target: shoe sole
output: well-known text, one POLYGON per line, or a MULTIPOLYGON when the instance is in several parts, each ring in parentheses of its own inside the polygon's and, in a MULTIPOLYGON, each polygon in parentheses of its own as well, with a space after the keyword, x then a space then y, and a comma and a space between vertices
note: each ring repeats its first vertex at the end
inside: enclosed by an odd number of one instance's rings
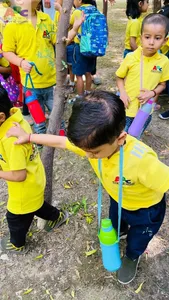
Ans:
POLYGON ((135 278, 137 274, 137 271, 140 260, 140 256, 137 263, 136 270, 134 276, 130 281, 126 282, 125 283, 121 281, 118 279, 118 282, 124 285, 126 285, 132 282, 135 278))
POLYGON ((163 120, 168 120, 169 118, 169 117, 166 117, 166 118, 161 115, 159 115, 159 118, 163 120))

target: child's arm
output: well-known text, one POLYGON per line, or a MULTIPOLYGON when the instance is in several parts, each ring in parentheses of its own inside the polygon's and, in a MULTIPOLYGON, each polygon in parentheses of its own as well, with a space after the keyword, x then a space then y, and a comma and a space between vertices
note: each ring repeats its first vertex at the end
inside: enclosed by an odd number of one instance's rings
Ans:
POLYGON ((166 86, 166 82, 161 82, 161 84, 160 82, 154 90, 150 90, 144 89, 141 90, 139 95, 138 98, 141 104, 143 104, 147 102, 150 98, 154 98, 157 94, 158 95, 164 90, 166 86))
POLYGON ((68 32, 68 36, 66 40, 67 44, 71 43, 71 42, 77 34, 80 27, 84 21, 85 19, 85 15, 83 11, 82 10, 81 17, 79 18, 75 18, 75 20, 73 24, 73 28, 68 32))
POLYGON ((0 171, 0 179, 3 179, 7 181, 16 182, 21 182, 26 180, 27 174, 26 170, 20 170, 16 171, 0 171))
POLYGON ((8 130, 7 135, 8 137, 15 136, 13 137, 18 137, 18 140, 14 142, 16 143, 14 144, 23 144, 30 143, 35 143, 57 148, 64 149, 66 148, 66 141, 67 139, 68 138, 59 136, 46 134, 29 134, 24 131, 17 122, 16 124, 15 122, 15 126, 8 130))
POLYGON ((0 66, 0 74, 3 74, 1 75, 6 74, 11 74, 12 71, 10 66, 8 67, 4 67, 0 66))
POLYGON ((138 47, 136 43, 136 37, 130 36, 130 44, 131 48, 133 51, 137 49, 138 47))
POLYGON ((123 102, 126 108, 128 108, 130 101, 130 99, 125 90, 124 79, 124 78, 117 77, 116 81, 118 89, 119 89, 120 94, 120 98, 123 102))
POLYGON ((32 64, 31 66, 30 63, 26 60, 23 58, 21 58, 14 53, 12 52, 3 52, 3 56, 11 63, 17 66, 22 68, 26 73, 30 73, 32 68, 32 64))

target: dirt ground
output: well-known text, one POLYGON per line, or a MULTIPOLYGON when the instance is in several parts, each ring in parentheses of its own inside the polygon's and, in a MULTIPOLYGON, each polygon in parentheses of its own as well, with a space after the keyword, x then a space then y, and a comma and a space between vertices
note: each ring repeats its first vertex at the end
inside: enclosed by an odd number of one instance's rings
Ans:
MULTIPOLYGON (((106 272, 102 266, 100 250, 97 235, 97 180, 87 160, 83 159, 65 151, 56 152, 54 166, 53 191, 53 204, 59 207, 73 203, 77 201, 81 202, 84 196, 87 200, 87 210, 93 217, 93 222, 88 224, 84 215, 84 208, 80 209, 75 216, 71 217, 69 223, 61 228, 50 233, 38 231, 35 220, 29 234, 28 239, 30 250, 25 256, 7 255, 0 252, 0 300, 67 300, 71 299, 86 300, 129 300, 133 299, 140 300, 160 300, 169 299, 169 206, 168 206, 164 223, 160 231, 149 245, 147 254, 143 254, 136 279, 130 284, 126 286, 120 285, 116 279, 116 274, 106 272), (96 253, 86 258, 85 252, 93 249, 97 249, 96 253), (141 289, 137 294, 136 291, 142 282, 143 284, 141 289)), ((102 89, 115 90, 115 72, 122 58, 124 34, 126 22, 124 6, 124 1, 119 1, 109 10, 110 40, 107 56, 98 60, 98 70, 103 79, 102 89)), ((161 160, 169 166, 169 121, 163 121, 158 118, 158 112, 154 112, 152 124, 142 139, 157 152, 161 160)), ((4 217, 7 197, 6 184, 1 180, 0 185, 1 194, 0 205, 0 236, 6 235, 8 228, 4 217)), ((108 196, 104 192, 103 217, 108 216, 108 196)), ((168 108, 169 97, 160 97, 159 102, 164 110, 168 108)), ((72 107, 67 104, 65 116, 67 120, 72 107)), ((122 253, 125 246, 125 240, 120 244, 122 253)))

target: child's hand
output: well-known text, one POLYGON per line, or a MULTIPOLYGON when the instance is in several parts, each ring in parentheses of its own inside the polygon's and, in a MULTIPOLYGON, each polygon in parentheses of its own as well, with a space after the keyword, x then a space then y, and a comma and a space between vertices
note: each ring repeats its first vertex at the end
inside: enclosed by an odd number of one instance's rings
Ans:
POLYGON ((51 8, 51 4, 50 0, 45 0, 44 3, 45 8, 51 8))
POLYGON ((26 60, 22 60, 21 63, 20 67, 24 70, 27 74, 31 72, 32 68, 32 65, 26 60))
POLYGON ((75 21, 73 25, 73 30, 76 32, 78 32, 79 27, 80 27, 85 20, 85 15, 83 11, 82 10, 81 17, 79 18, 75 18, 75 21))
POLYGON ((126 92, 127 91, 123 91, 121 92, 120 90, 120 99, 123 101, 125 108, 128 108, 130 103, 130 99, 126 92))
POLYGON ((55 10, 59 11, 61 14, 62 8, 62 7, 60 3, 58 3, 58 0, 55 0, 54 2, 54 6, 55 10))
POLYGON ((139 96, 138 97, 140 104, 142 104, 142 105, 146 103, 150 98, 153 98, 154 94, 154 92, 146 89, 142 89, 140 92, 139 96))
POLYGON ((11 137, 16 137, 19 139, 17 140, 16 140, 14 144, 25 144, 29 142, 30 134, 26 133, 20 126, 18 123, 14 122, 15 127, 10 128, 6 134, 6 135, 8 138, 11 137))

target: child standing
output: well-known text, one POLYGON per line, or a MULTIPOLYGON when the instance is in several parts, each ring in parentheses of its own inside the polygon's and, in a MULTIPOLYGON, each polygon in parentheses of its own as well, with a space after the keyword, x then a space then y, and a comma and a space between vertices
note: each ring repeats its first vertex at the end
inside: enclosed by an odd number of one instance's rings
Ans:
MULTIPOLYGON (((26 73, 30 73, 31 75, 35 90, 38 100, 44 111, 46 106, 49 112, 51 112, 53 105, 53 87, 56 83, 55 55, 54 51, 54 47, 56 40, 56 29, 53 22, 48 15, 36 10, 39 0, 23 1, 21 5, 19 0, 15 0, 13 4, 21 6, 25 10, 29 10, 28 18, 17 15, 6 25, 4 32, 3 49, 5 58, 11 63, 17 65, 20 69, 21 81, 25 91, 28 88, 33 89, 29 82, 27 88, 25 86, 25 81, 26 73), (43 76, 38 75, 36 71, 30 64, 30 62, 34 62, 43 76)), ((46 124, 43 123, 39 125, 35 124, 35 131, 38 133, 46 133, 46 124)))
POLYGON ((32 132, 30 126, 23 118, 22 114, 18 108, 13 108, 6 92, 1 86, 0 91, 0 168, 1 166, 0 175, 0 179, 4 179, 8 185, 8 195, 9 195, 7 207, 7 214, 6 214, 10 235, 1 239, 1 247, 3 251, 8 251, 18 253, 25 253, 26 250, 25 245, 26 235, 32 222, 34 215, 49 221, 47 222, 45 227, 47 231, 59 226, 64 223, 68 216, 68 212, 63 212, 52 206, 44 201, 44 192, 46 179, 44 169, 36 145, 31 143, 23 146, 15 147, 13 138, 9 139, 6 136, 7 131, 13 126, 13 122, 18 122, 23 129, 29 134, 32 132))
MULTIPOLYGON (((165 83, 169 78, 169 61, 167 57, 157 52, 166 41, 166 37, 168 33, 168 19, 162 15, 156 14, 149 14, 144 20, 142 25, 141 34, 142 47, 140 47, 132 53, 126 56, 118 70, 116 71, 117 79, 117 84, 120 94, 120 99, 124 102, 126 109, 126 125, 125 130, 127 132, 135 117, 140 106, 145 103, 150 99, 158 95, 165 89, 166 83, 165 83), (139 85, 142 80, 142 87, 139 85)), ((150 115, 142 131, 144 131, 150 122, 152 116, 150 115)))
POLYGON ((141 25, 143 20, 144 14, 148 9, 148 5, 149 1, 147 0, 127 0, 127 3, 126 14, 129 20, 128 21, 126 29, 125 40, 125 48, 123 56, 125 57, 127 54, 137 49, 140 44, 141 25))
MULTIPOLYGON (((91 90, 92 80, 92 76, 91 74, 95 67, 95 58, 91 57, 87 57, 81 54, 80 51, 80 41, 77 35, 74 39, 74 52, 72 64, 72 71, 75 76, 76 74, 77 82, 77 94, 78 92, 77 98, 83 96, 85 91, 84 88, 83 75, 85 75, 86 79, 86 93, 89 93, 91 90)), ((81 7, 85 7, 92 6, 93 2, 92 0, 74 0, 74 4, 76 8, 76 9, 71 16, 70 21, 70 23, 73 27, 74 21, 75 23, 76 18, 80 18, 82 12, 78 9, 81 7)), ((81 34, 81 28, 79 28, 78 34, 81 34)))
POLYGON ((75 101, 69 121, 67 134, 68 138, 50 135, 46 135, 26 134, 18 125, 12 128, 8 135, 18 137, 17 145, 31 141, 58 148, 67 149, 76 153, 82 156, 87 156, 92 167, 99 178, 110 197, 110 203, 109 216, 115 229, 118 227, 118 191, 119 187, 116 178, 119 174, 119 152, 120 146, 123 146, 124 156, 123 175, 125 179, 123 183, 122 217, 121 222, 121 232, 127 232, 127 243, 126 252, 122 260, 122 266, 118 273, 118 282, 125 284, 131 282, 135 277, 140 257, 144 252, 149 242, 158 231, 164 219, 166 203, 165 202, 165 193, 169 188, 169 168, 158 160, 156 153, 150 147, 130 136, 124 131, 125 123, 125 111, 123 102, 114 94, 97 90, 90 95, 80 101, 75 101), (102 159, 102 176, 100 176, 98 163, 98 159, 102 159))

